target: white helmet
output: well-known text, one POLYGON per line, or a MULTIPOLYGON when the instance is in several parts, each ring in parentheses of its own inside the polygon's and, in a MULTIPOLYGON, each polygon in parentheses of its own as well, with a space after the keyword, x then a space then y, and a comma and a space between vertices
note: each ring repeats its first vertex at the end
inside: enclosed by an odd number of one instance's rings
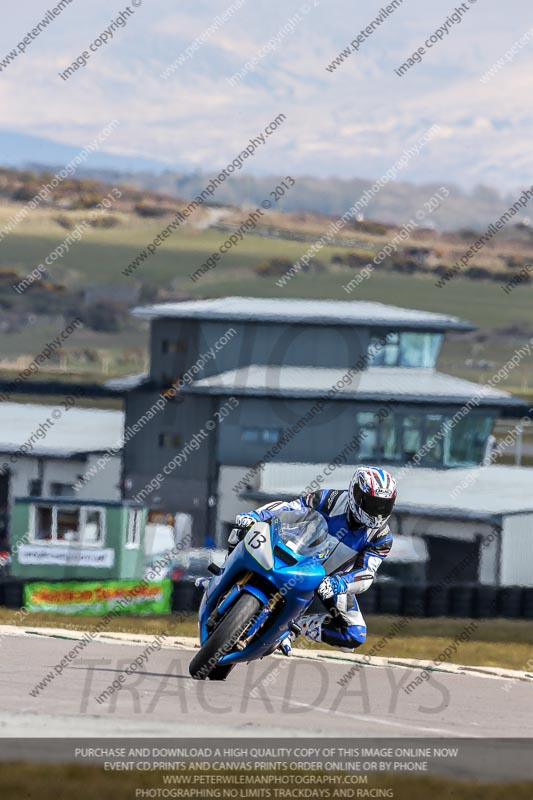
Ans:
POLYGON ((374 467, 363 466, 357 469, 350 483, 349 492, 349 507, 356 520, 370 528, 377 528, 383 526, 389 518, 393 510, 397 494, 396 482, 393 476, 387 471, 374 467))

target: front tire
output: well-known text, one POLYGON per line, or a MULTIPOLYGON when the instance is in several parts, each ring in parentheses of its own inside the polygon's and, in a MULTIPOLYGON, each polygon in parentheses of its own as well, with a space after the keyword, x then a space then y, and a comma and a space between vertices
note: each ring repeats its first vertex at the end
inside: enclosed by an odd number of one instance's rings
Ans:
POLYGON ((195 679, 200 680, 210 679, 215 680, 224 680, 231 670, 232 665, 218 665, 218 659, 227 653, 231 652, 250 623, 260 610, 261 602, 255 597, 247 592, 244 592, 227 613, 192 660, 189 666, 190 675, 195 679))

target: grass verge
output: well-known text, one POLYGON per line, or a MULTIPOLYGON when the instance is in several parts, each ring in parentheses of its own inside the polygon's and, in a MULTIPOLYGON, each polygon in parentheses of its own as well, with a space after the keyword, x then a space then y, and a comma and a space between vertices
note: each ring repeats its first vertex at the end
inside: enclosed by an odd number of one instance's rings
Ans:
MULTIPOLYGON (((528 620, 506 620, 502 619, 476 620, 437 618, 412 619, 404 628, 401 634, 393 636, 379 651, 379 656, 433 660, 458 637, 468 624, 478 625, 470 641, 459 642, 452 659, 454 663, 475 666, 501 667, 526 671, 533 656, 533 625, 528 620)), ((180 615, 153 617, 136 617, 126 616, 110 621, 105 630, 109 632, 155 635, 168 631, 177 636, 195 637, 197 633, 197 619, 195 614, 180 615)), ((102 618, 39 613, 28 614, 21 622, 15 623, 15 610, 0 607, 0 624, 12 624, 22 628, 39 627, 59 627, 72 630, 91 630, 102 618)), ((362 655, 370 650, 390 631, 397 618, 392 616, 370 615, 366 619, 369 632, 367 642, 357 652, 362 655)), ((298 645, 304 641, 309 647, 329 650, 328 645, 316 644, 300 638, 298 645)))
MULTIPOLYGON (((157 797, 156 791, 162 789, 161 776, 159 772, 105 772, 102 767, 77 765, 46 765, 19 763, 5 763, 0 765, 0 790, 3 796, 12 800, 64 800, 94 798, 101 800, 130 800, 145 791, 147 796, 157 797)), ((362 790, 367 794, 355 794, 358 790, 351 784, 338 787, 340 791, 344 788, 354 792, 353 796, 380 797, 387 796, 402 800, 449 800, 455 798, 462 800, 529 800, 533 795, 533 783, 525 782, 493 785, 435 777, 407 777, 385 774, 378 777, 370 775, 362 790), (380 790, 388 794, 378 794, 380 790)), ((239 793, 225 796, 244 797, 243 784, 224 783, 225 790, 233 789, 239 793)), ((180 789, 186 793, 179 795, 179 786, 165 788, 176 791, 176 797, 195 796, 185 788, 180 789)), ((294 796, 290 790, 302 784, 282 786, 283 796, 294 796)), ((333 796, 334 789, 330 788, 328 794, 324 793, 324 797, 333 796)))

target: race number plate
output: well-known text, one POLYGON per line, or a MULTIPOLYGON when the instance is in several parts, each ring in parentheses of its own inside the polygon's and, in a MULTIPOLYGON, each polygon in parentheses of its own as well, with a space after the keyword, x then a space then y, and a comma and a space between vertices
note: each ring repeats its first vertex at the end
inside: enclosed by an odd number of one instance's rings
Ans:
POLYGON ((244 541, 245 547, 249 554, 266 570, 271 570, 274 565, 273 551, 272 549, 270 528, 267 523, 257 523, 247 534, 244 541))

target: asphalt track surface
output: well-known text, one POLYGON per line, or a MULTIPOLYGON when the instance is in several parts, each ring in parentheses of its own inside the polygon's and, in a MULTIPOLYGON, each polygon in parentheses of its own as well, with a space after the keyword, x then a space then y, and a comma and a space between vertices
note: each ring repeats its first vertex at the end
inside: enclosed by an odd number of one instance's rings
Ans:
POLYGON ((434 673, 409 693, 404 688, 421 673, 417 668, 362 666, 343 687, 338 681, 354 666, 348 662, 328 660, 322 663, 299 658, 270 657, 262 662, 237 666, 225 682, 193 681, 188 675, 188 664, 194 651, 186 647, 163 648, 151 654, 141 673, 125 674, 129 666, 143 651, 147 645, 94 641, 72 663, 36 694, 36 684, 59 663, 75 642, 43 635, 23 636, 6 634, 1 639, 0 737, 120 737, 210 737, 217 736, 330 737, 533 737, 533 686, 529 683, 464 674, 434 673), (122 687, 105 700, 96 700, 115 680, 122 687))

